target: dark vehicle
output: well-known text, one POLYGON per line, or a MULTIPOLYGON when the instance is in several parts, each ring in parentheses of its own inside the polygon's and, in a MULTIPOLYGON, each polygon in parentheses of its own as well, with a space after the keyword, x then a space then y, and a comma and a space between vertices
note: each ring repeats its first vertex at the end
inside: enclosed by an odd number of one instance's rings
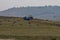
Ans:
POLYGON ((32 16, 26 17, 25 15, 24 20, 32 20, 34 18, 32 16))

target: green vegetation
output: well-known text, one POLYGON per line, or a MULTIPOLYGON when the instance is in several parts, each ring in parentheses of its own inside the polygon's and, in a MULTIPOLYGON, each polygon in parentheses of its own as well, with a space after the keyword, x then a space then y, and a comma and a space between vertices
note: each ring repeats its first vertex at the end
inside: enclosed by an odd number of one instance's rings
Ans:
MULTIPOLYGON (((36 19, 29 21, 23 20, 23 18, 15 17, 0 17, 0 38, 14 38, 24 40, 34 40, 32 39, 36 40, 42 37, 40 36, 43 36, 43 38, 47 36, 47 39, 50 35, 51 37, 60 36, 60 22, 58 21, 50 21, 46 20, 36 19), (37 39, 34 39, 35 38, 37 39)), ((52 39, 51 38, 51 40, 52 40, 52 39)), ((54 40, 54 39, 53 38, 53 40, 54 40)))

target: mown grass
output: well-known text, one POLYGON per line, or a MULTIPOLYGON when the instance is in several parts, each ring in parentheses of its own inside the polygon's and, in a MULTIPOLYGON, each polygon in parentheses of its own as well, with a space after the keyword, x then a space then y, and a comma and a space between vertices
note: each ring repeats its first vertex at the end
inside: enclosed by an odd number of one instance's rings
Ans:
MULTIPOLYGON (((43 38, 47 36, 51 36, 51 37, 54 36, 55 37, 56 36, 60 36, 60 30, 59 32, 60 28, 60 22, 56 21, 42 20, 38 19, 40 20, 36 19, 34 19, 30 21, 23 20, 22 18, 16 17, 0 17, 0 38, 12 38, 10 37, 14 38, 12 37, 23 40, 28 40, 29 39, 30 40, 34 40, 32 39, 36 40, 42 38, 39 36, 43 36, 43 38), (37 37, 37 39, 34 38, 37 37), (27 39, 25 39, 25 38, 26 38, 27 39)), ((48 38, 49 37, 47 37, 47 38, 48 38)))

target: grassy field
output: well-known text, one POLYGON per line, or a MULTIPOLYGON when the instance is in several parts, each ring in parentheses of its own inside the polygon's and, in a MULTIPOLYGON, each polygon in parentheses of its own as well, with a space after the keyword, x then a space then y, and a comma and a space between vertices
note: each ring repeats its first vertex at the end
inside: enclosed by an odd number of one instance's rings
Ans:
MULTIPOLYGON (((54 21, 48 20, 50 21, 46 20, 38 19, 34 19, 30 21, 23 20, 22 18, 16 17, 0 17, 0 38, 16 38, 18 40, 43 40, 47 39, 45 40, 53 40, 56 38, 54 37, 59 38, 60 38, 60 21, 54 21), (44 38, 45 38, 45 39, 44 39, 44 38), (54 38, 54 39, 53 39, 53 38, 54 38)), ((58 40, 59 40, 59 39, 58 38, 58 40)))

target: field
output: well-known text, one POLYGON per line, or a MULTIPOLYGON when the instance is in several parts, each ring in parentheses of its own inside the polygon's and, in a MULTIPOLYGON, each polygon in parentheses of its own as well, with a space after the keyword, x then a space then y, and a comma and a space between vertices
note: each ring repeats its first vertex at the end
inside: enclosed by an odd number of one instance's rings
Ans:
POLYGON ((19 17, 2 17, 1 15, 0 20, 0 38, 6 39, 7 38, 13 38, 17 40, 57 40, 55 39, 59 40, 60 36, 60 21, 56 21, 46 20, 38 19, 34 19, 30 21, 24 20, 23 18, 19 17))

